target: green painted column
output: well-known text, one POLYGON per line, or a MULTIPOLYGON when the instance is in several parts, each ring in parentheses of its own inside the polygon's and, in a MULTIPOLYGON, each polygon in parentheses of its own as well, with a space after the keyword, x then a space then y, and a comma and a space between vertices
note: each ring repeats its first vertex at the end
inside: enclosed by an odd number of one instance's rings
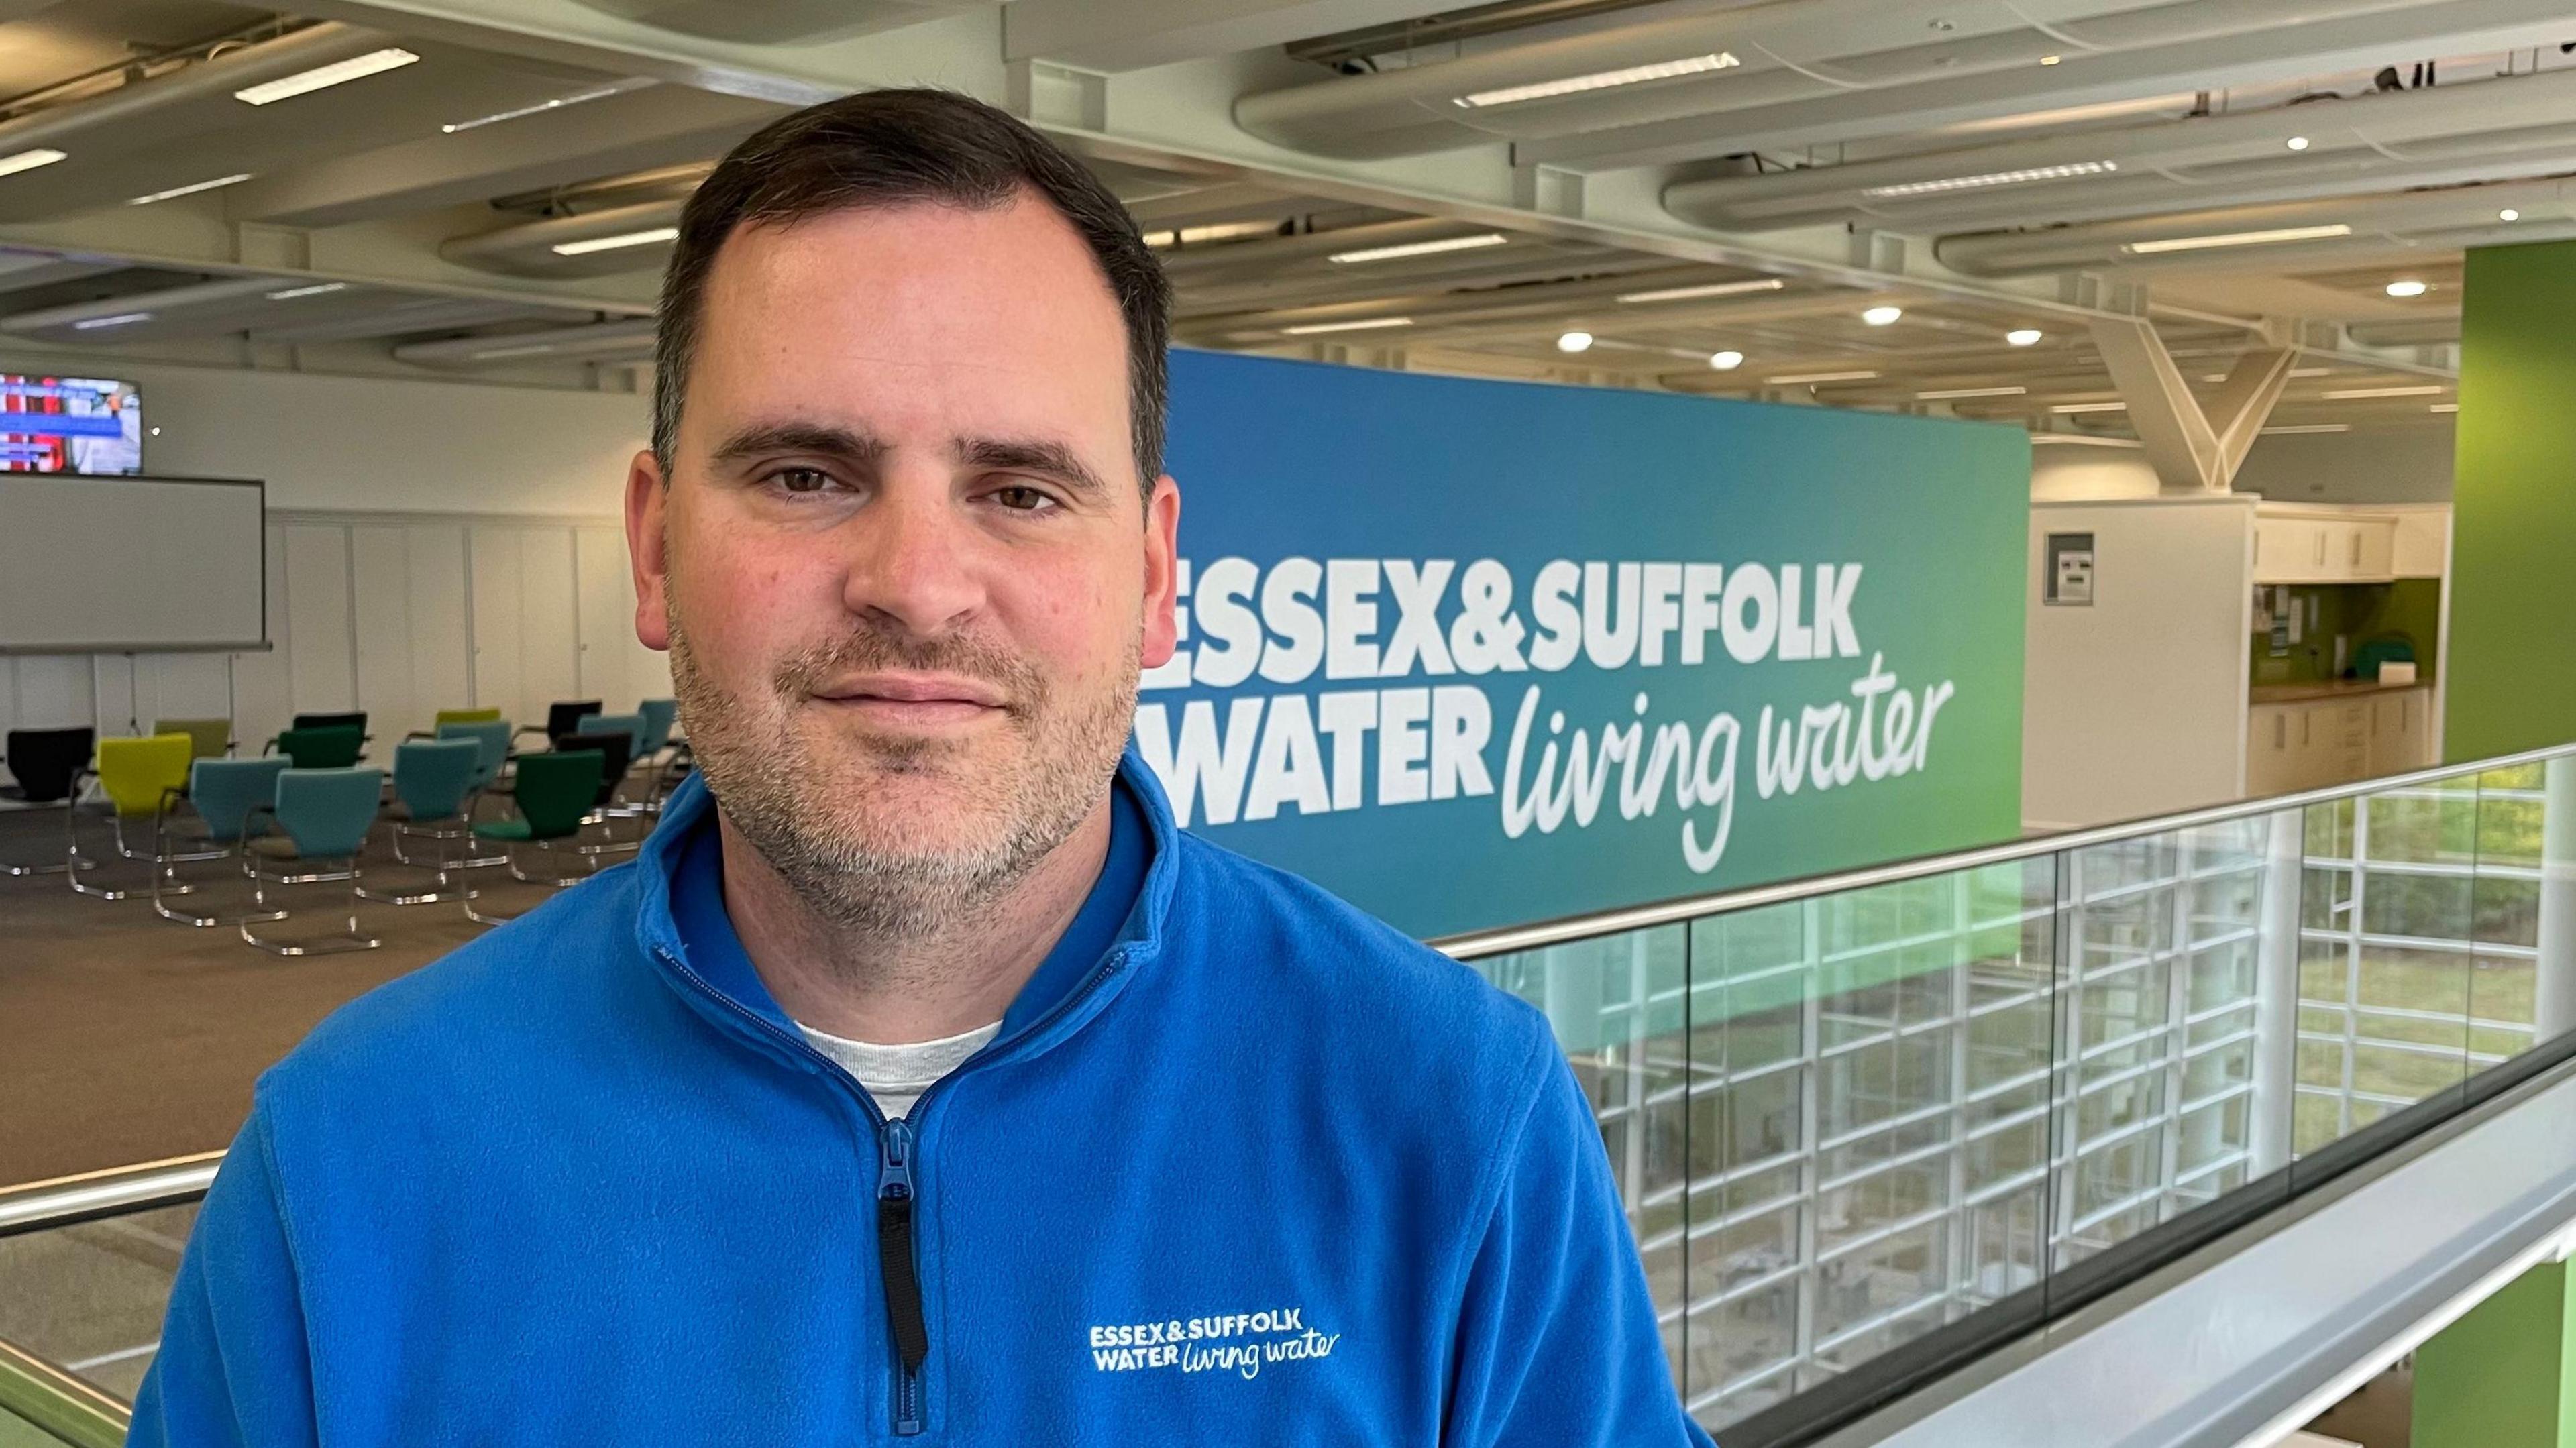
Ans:
POLYGON ((2532 1269, 2431 1339, 2416 1353, 2411 1448, 2576 1448, 2576 1332, 2571 1332, 2567 1266, 2552 1262, 2532 1269))
POLYGON ((2467 254, 2457 437, 2450 635, 2441 665, 2446 671, 2445 754, 2453 762, 2576 740, 2576 241, 2474 250, 2467 254))

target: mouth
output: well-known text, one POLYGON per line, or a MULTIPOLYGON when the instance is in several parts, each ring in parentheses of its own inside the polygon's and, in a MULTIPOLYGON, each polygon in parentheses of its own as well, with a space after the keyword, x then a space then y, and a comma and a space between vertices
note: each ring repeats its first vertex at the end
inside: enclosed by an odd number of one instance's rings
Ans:
POLYGON ((955 674, 878 672, 832 680, 811 692, 815 702, 836 712, 848 714, 876 725, 905 729, 949 729, 1000 717, 1007 711, 1002 691, 987 681, 955 674))

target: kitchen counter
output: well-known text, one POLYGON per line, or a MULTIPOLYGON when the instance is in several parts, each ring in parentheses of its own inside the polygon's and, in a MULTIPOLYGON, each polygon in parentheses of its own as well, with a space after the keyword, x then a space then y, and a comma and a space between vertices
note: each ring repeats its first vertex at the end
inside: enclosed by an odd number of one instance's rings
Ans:
POLYGON ((2306 702, 2364 696, 2429 687, 2431 681, 2419 677, 2416 681, 2402 684, 2384 684, 2375 680, 2335 680, 2252 686, 2249 701, 2255 705, 2306 702))

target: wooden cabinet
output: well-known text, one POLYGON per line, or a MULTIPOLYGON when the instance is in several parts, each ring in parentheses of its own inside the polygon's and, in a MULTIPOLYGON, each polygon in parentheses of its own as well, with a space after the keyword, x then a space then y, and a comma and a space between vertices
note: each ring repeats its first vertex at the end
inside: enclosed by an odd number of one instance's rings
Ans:
POLYGON ((2392 515, 2355 513, 2342 510, 2266 508, 2258 514, 2255 540, 2254 581, 2259 584, 2385 582, 2395 578, 2398 520, 2392 515))
POLYGON ((2432 763, 2429 749, 2431 689, 2419 688, 2255 705, 2248 712, 2247 795, 2257 797, 2328 786, 2424 767, 2432 763))

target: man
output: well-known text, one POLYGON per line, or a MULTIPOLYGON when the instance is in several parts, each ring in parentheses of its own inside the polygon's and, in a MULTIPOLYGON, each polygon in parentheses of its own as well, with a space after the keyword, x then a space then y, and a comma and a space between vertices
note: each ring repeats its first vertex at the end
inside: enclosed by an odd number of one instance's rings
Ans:
POLYGON ((341 1011, 269 1074, 197 1224, 134 1428, 144 1444, 1077 1443, 1584 1445, 1705 1443, 1680 1412, 1645 1285, 1586 1105, 1539 1015, 1310 886, 1177 833, 1155 780, 1124 750, 1140 671, 1172 654, 1179 491, 1161 472, 1167 288, 1127 215, 1093 177, 1012 118, 968 99, 923 91, 864 94, 785 118, 737 148, 687 204, 664 291, 652 450, 634 460, 626 498, 643 640, 667 649, 702 776, 675 795, 642 856, 341 1011))

